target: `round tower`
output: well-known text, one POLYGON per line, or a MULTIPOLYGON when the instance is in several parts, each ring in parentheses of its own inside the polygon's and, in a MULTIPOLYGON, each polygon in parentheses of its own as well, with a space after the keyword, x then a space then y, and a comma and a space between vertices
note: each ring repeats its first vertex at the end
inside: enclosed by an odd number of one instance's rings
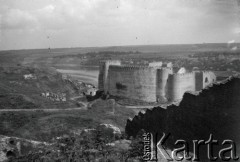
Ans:
POLYGON ((175 100, 179 99, 180 96, 179 91, 180 93, 179 88, 179 84, 178 84, 180 81, 180 79, 178 75, 176 75, 172 74, 174 75, 169 75, 168 81, 167 84, 167 93, 166 95, 168 100, 171 101, 177 101, 175 100))
POLYGON ((185 92, 190 91, 188 92, 192 92, 196 90, 195 83, 196 83, 195 78, 195 73, 187 73, 183 74, 173 74, 169 75, 169 77, 167 83, 167 93, 166 95, 168 100, 171 101, 177 101, 181 100, 185 92))

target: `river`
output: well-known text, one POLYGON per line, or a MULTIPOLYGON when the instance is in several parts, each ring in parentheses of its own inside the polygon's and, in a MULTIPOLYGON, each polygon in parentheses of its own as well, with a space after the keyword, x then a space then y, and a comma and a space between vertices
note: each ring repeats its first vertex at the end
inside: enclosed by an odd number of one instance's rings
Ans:
POLYGON ((57 69, 57 71, 63 74, 65 74, 69 75, 75 79, 76 79, 83 82, 92 84, 96 86, 98 85, 98 77, 99 71, 97 70, 90 70, 86 69, 82 70, 83 69, 79 70, 71 70, 67 69, 69 70, 63 69, 57 69))

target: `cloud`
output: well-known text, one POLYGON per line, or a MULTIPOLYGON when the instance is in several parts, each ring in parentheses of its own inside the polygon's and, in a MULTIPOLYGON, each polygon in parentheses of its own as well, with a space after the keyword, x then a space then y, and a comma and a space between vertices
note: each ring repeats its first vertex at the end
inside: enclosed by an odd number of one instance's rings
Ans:
POLYGON ((11 9, 4 13, 5 14, 1 15, 2 19, 2 24, 1 22, 2 29, 29 29, 37 27, 38 21, 33 15, 32 16, 29 12, 20 10, 18 9, 11 9))
POLYGON ((234 34, 240 35, 240 28, 238 27, 233 29, 235 30, 234 31, 233 30, 234 34))
POLYGON ((15 41, 21 41, 26 44, 38 38, 38 48, 46 45, 46 35, 52 35, 51 40, 54 47, 71 46, 90 46, 113 45, 135 44, 182 43, 213 42, 227 42, 227 40, 235 39, 237 41, 236 35, 240 34, 240 30, 234 28, 237 26, 238 14, 235 14, 239 11, 235 0, 141 0, 51 0, 0 0, 0 8, 1 28, 6 40, 5 44, 6 48, 11 46, 11 39, 17 34, 23 38, 15 41), (15 33, 21 29, 22 33, 15 33), (29 34, 29 31, 36 31, 33 33, 29 34))
MULTIPOLYGON (((167 25, 174 26, 180 23, 184 24, 188 23, 192 24, 197 22, 196 26, 208 23, 207 24, 212 28, 217 24, 213 21, 222 21, 225 17, 221 18, 221 12, 230 12, 231 16, 232 9, 225 9, 228 3, 224 3, 220 0, 205 1, 191 0, 148 0, 150 1, 142 0, 137 1, 133 0, 80 0, 59 0, 58 2, 47 0, 41 6, 40 8, 36 9, 25 8, 24 10, 19 8, 8 10, 3 16, 4 21, 3 22, 5 29, 26 28, 34 28, 34 25, 38 25, 39 28, 58 30, 63 29, 76 28, 79 26, 95 25, 99 27, 104 26, 109 26, 120 25, 124 23, 140 25, 145 24, 141 21, 145 21, 156 19, 162 22, 160 25, 169 26, 167 25), (207 19, 207 17, 214 19, 217 13, 219 14, 218 19, 212 20, 207 19), (201 24, 197 21, 203 22, 201 24)), ((224 21, 232 21, 228 19, 224 21)), ((10 8, 13 6, 7 6, 10 8)), ((157 23, 156 21, 151 23, 157 23)))
POLYGON ((240 0, 236 0, 239 7, 240 7, 240 0))
MULTIPOLYGON (((72 27, 77 23, 82 22, 90 10, 90 9, 94 7, 96 2, 94 1, 89 2, 88 0, 80 0, 82 1, 73 0, 69 1, 65 0, 61 0, 52 4, 53 3, 47 3, 43 7, 35 9, 34 10, 29 8, 25 9, 19 8, 13 8, 13 6, 6 5, 3 7, 0 7, 0 15, 2 15, 2 30, 28 29, 32 29, 36 27, 41 28, 45 30, 52 29, 56 29, 56 30, 68 27, 72 27), (1 8, 3 11, 1 13, 1 8)), ((19 4, 15 4, 14 6, 22 6, 19 4)))

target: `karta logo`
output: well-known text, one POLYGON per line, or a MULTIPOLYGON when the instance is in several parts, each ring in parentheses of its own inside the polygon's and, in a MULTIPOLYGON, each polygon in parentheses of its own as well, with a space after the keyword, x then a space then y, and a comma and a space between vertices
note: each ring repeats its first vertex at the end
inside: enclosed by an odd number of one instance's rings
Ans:
POLYGON ((224 161, 235 160, 235 161, 239 160, 239 158, 236 154, 236 145, 234 141, 229 139, 224 140, 220 143, 219 141, 214 139, 212 134, 210 134, 208 140, 192 140, 192 147, 193 145, 191 156, 190 154, 189 147, 189 143, 185 140, 181 139, 177 140, 173 145, 177 147, 172 150, 167 150, 164 145, 165 143, 168 139, 170 135, 170 133, 166 135, 164 132, 163 134, 159 141, 155 144, 153 141, 153 135, 150 133, 144 133, 143 135, 144 151, 143 160, 148 161, 157 161, 158 159, 158 155, 169 161, 174 161, 172 160, 179 161, 185 160, 194 161, 201 161, 200 157, 199 156, 200 149, 204 144, 207 149, 206 156, 208 160, 213 161, 219 160, 224 161), (217 155, 213 155, 217 153, 215 151, 213 146, 218 146, 219 149, 217 155))

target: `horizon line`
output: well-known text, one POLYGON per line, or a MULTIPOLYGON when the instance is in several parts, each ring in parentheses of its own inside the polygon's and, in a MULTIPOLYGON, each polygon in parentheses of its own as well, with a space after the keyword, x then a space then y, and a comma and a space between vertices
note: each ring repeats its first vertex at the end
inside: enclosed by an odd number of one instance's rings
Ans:
MULTIPOLYGON (((212 44, 230 44, 227 42, 207 42, 209 43, 203 42, 205 43, 179 43, 169 44, 171 43, 163 44, 147 44, 143 45, 145 44, 131 45, 114 45, 106 46, 108 45, 100 46, 83 46, 67 47, 59 47, 53 48, 49 47, 45 48, 31 48, 15 49, 8 49, 0 50, 0 52, 7 51, 19 51, 23 50, 21 51, 28 50, 47 50, 51 49, 49 50, 64 49, 72 49, 76 48, 74 49, 81 48, 101 48, 118 47, 123 47, 140 46, 163 46, 170 45, 168 46, 175 45, 195 45, 212 44)), ((240 42, 235 42, 233 43, 229 43, 232 44, 240 44, 240 42)))

